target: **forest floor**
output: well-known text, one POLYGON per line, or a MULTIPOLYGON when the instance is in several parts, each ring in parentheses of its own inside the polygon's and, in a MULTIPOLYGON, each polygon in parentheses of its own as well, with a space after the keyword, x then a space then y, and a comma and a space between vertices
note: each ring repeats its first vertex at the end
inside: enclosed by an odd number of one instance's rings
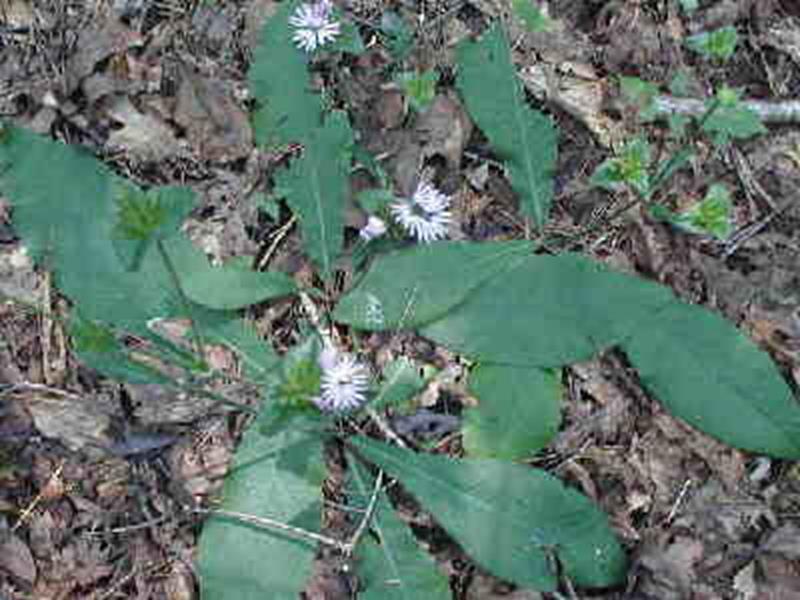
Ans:
MULTIPOLYGON (((675 208, 699 200, 711 183, 723 183, 733 193, 735 237, 723 242, 679 232, 650 218, 624 194, 610 194, 589 185, 590 174, 626 140, 643 134, 661 154, 675 149, 665 122, 640 123, 620 102, 617 76, 630 75, 658 84, 663 91, 680 74, 694 98, 705 99, 722 84, 742 90, 745 99, 796 103, 800 89, 800 5, 792 0, 703 0, 690 16, 673 0, 551 0, 545 4, 554 25, 545 33, 525 33, 503 0, 414 1, 344 0, 336 4, 359 23, 369 49, 319 73, 316 84, 332 90, 332 101, 346 109, 366 148, 387 158, 386 166, 400 189, 408 189, 422 163, 436 171, 441 187, 455 198, 454 216, 466 240, 524 238, 529 232, 510 186, 460 104, 454 87, 453 46, 502 18, 513 41, 514 61, 532 105, 552 117, 560 134, 551 232, 578 233, 574 249, 615 267, 668 285, 683 299, 720 312, 771 354, 795 392, 800 381, 800 128, 797 122, 768 123, 765 135, 719 147, 698 140, 691 168, 680 171, 659 195, 675 208), (389 9, 412 25, 421 44, 407 60, 410 68, 434 68, 440 73, 436 99, 427 111, 413 119, 400 92, 385 76, 388 53, 375 33, 389 9), (736 27, 740 42, 730 61, 709 61, 686 49, 688 35, 728 25, 736 27)), ((246 419, 218 414, 158 386, 122 385, 99 377, 76 361, 63 326, 70 309, 46 269, 32 264, 13 228, 13 214, 0 189, 0 520, 0 599, 191 599, 200 596, 194 562, 202 519, 192 509, 218 492, 246 419)), ((186 226, 193 240, 217 261, 235 256, 262 257, 270 247, 272 267, 309 282, 311 270, 287 210, 258 211, 271 169, 284 158, 254 148, 246 73, 262 24, 277 9, 273 0, 74 0, 0 0, 0 115, 9 122, 85 147, 113 168, 141 184, 190 184, 200 201, 186 226)), ((566 369, 564 430, 536 461, 599 503, 632 560, 627 582, 614 590, 564 592, 578 598, 786 600, 800 597, 800 465, 735 451, 673 418, 645 393, 620 356, 612 352, 566 369)), ((457 547, 439 544, 433 550, 458 599, 534 599, 554 596, 514 588, 476 568, 457 547)), ((288 299, 248 314, 280 352, 291 343, 298 306, 288 299)), ((304 595, 313 600, 349 598, 355 582, 332 564, 320 567, 304 595)), ((347 221, 353 235, 365 218, 353 208, 347 221)), ((409 333, 400 341, 411 347, 420 342, 409 333)))

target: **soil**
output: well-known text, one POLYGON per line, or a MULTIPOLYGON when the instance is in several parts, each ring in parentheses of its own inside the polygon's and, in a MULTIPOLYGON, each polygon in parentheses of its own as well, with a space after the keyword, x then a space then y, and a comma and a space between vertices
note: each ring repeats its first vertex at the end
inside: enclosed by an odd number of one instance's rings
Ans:
MULTIPOLYGON (((733 194, 735 235, 725 242, 682 233, 650 218, 626 191, 613 194, 588 186, 589 175, 625 140, 644 134, 664 157, 678 146, 663 120, 642 125, 621 103, 617 76, 636 76, 665 88, 680 73, 691 96, 702 99, 723 83, 742 90, 744 98, 792 105, 800 88, 800 4, 791 0, 703 0, 690 16, 673 0, 552 0, 545 4, 554 25, 546 33, 527 33, 500 0, 425 1, 336 0, 340 9, 356 21, 369 45, 363 56, 331 58, 316 71, 316 84, 331 91, 333 104, 347 110, 365 148, 386 158, 384 166, 400 191, 410 191, 423 168, 454 201, 455 238, 486 240, 523 238, 531 234, 511 189, 488 145, 462 107, 454 86, 453 47, 501 18, 513 40, 514 60, 531 105, 553 117, 560 135, 553 216, 546 232, 564 247, 670 286, 681 298, 721 312, 770 353, 795 391, 800 381, 800 131, 792 118, 769 124, 767 134, 720 148, 698 140, 695 159, 662 189, 658 200, 676 209, 702 198, 710 183, 724 183, 733 194), (375 33, 390 10, 415 26, 421 46, 406 59, 408 68, 436 68, 440 75, 435 102, 422 115, 414 115, 386 74, 390 53, 375 33), (740 43, 730 62, 707 60, 686 49, 687 36, 727 24, 737 28, 740 43)), ((0 599, 190 599, 200 597, 194 561, 202 519, 195 510, 217 495, 247 417, 211 411, 206 403, 156 386, 123 385, 100 377, 77 362, 63 327, 70 310, 44 267, 33 265, 13 229, 13 212, 0 195, 0 468, 0 599)), ((286 207, 259 210, 275 169, 289 157, 254 147, 246 75, 260 27, 278 6, 271 0, 0 0, 0 115, 10 122, 81 146, 141 185, 190 184, 201 198, 185 229, 214 261, 245 255, 308 283, 314 279, 286 207)), ((800 465, 732 450, 669 416, 641 387, 622 356, 613 351, 565 370, 567 397, 563 429, 553 444, 533 461, 587 494, 603 508, 632 560, 627 581, 614 590, 575 590, 566 583, 559 598, 786 600, 800 597, 800 465)), ((557 597, 518 589, 481 571, 426 517, 409 504, 407 516, 450 580, 455 599, 529 599, 557 597)), ((294 340, 298 307, 289 299, 251 310, 248 315, 280 352, 294 340)), ((353 582, 335 556, 323 555, 303 597, 315 600, 349 598, 353 582)), ((371 336, 363 342, 372 356, 401 351, 444 366, 455 358, 410 334, 397 337, 371 336)), ((257 397, 244 386, 217 390, 255 405, 257 397)), ((347 216, 351 239, 366 218, 353 204, 347 216)), ((214 366, 229 369, 229 357, 221 353, 214 366)), ((353 189, 371 185, 355 174, 353 189)))

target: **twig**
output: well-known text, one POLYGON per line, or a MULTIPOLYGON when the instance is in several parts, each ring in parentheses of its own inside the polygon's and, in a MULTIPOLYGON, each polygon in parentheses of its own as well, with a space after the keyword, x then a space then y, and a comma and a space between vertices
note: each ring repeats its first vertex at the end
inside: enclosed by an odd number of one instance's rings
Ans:
MULTIPOLYGON (((793 123, 800 122, 800 100, 766 101, 765 100, 741 100, 739 105, 756 113, 761 121, 767 123, 793 123)), ((674 115, 701 116, 707 111, 707 101, 693 98, 681 98, 668 95, 658 95, 653 98, 653 106, 658 116, 663 117, 674 115)))
POLYGON ((383 483, 383 472, 381 469, 376 477, 372 495, 364 516, 356 531, 348 543, 349 548, 345 551, 349 556, 353 552, 364 533, 373 515, 383 483))
POLYGON ((251 524, 264 529, 280 531, 288 535, 297 539, 324 544, 335 548, 341 552, 345 553, 350 550, 350 544, 319 534, 286 524, 276 520, 265 517, 260 517, 238 512, 219 509, 208 509, 194 508, 192 511, 199 514, 228 517, 246 523, 251 524))

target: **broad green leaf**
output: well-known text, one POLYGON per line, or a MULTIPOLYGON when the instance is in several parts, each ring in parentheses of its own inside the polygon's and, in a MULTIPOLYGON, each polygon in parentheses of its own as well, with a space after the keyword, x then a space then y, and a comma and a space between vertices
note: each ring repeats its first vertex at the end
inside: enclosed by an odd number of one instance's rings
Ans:
POLYGON ((248 75, 251 90, 255 98, 261 105, 255 114, 253 123, 255 138, 259 145, 281 145, 293 142, 306 142, 310 133, 322 124, 322 108, 319 95, 313 93, 305 53, 297 48, 291 38, 293 31, 288 22, 289 17, 300 4, 298 0, 293 0, 282 5, 263 27, 258 45, 254 51, 253 60, 248 75))
POLYGON ((735 447, 772 456, 793 459, 800 458, 800 406, 770 358, 730 323, 721 317, 701 307, 676 302, 640 324, 640 331, 622 343, 622 347, 639 373, 640 380, 671 412, 707 434, 735 447))
POLYGON ((479 407, 466 410, 463 414, 463 445, 468 455, 477 458, 494 458, 512 460, 528 458, 546 446, 557 434, 561 421, 561 403, 563 392, 559 379, 560 372, 535 368, 482 364, 470 375, 469 384, 470 391, 479 399, 479 407))
MULTIPOLYGON (((371 535, 363 535, 357 549, 358 575, 362 590, 359 595, 359 600, 449 600, 451 596, 448 581, 438 570, 433 559, 420 548, 407 525, 399 519, 384 491, 380 490, 370 525, 371 535)), ((349 460, 351 486, 350 507, 365 512, 374 489, 374 479, 357 460, 349 460)), ((356 512, 358 518, 364 518, 364 512, 356 512)))
POLYGON ((112 232, 112 238, 117 255, 127 270, 137 270, 150 244, 164 238, 173 236, 194 206, 194 192, 188 187, 164 187, 143 191, 126 181, 115 179, 113 183, 114 191, 114 198, 117 208, 117 219, 112 232))
MULTIPOLYGON (((0 143, 1 177, 4 191, 14 207, 14 227, 38 263, 54 271, 55 281, 60 290, 76 304, 84 320, 106 324, 144 336, 151 334, 147 324, 154 319, 192 316, 201 328, 205 341, 225 344, 237 352, 249 376, 260 382, 277 362, 273 351, 231 312, 209 310, 195 304, 192 315, 188 315, 161 256, 153 246, 145 250, 137 271, 128 271, 115 252, 113 234, 118 207, 114 199, 117 180, 102 164, 87 153, 18 128, 6 127, 0 143), (47 177, 42 177, 42 165, 47 165, 47 177)), ((171 210, 159 233, 165 251, 179 277, 193 277, 212 270, 205 256, 177 231, 177 214, 171 210)), ((166 188, 168 201, 185 207, 192 192, 166 188)))
POLYGON ((401 328, 414 328, 441 316, 461 302, 483 282, 509 268, 531 251, 527 242, 512 242, 492 244, 482 244, 467 242, 441 242, 427 245, 419 245, 389 253, 378 258, 357 286, 341 299, 334 312, 334 319, 359 329, 386 330, 401 328))
MULTIPOLYGON (((251 427, 245 434, 236 453, 234 469, 227 476, 221 509, 256 517, 263 517, 309 531, 317 531, 320 526, 320 488, 324 473, 321 438, 318 433, 304 430, 295 424, 269 437, 261 435, 257 427, 251 427)), ((230 517, 212 516, 204 525, 200 539, 198 565, 203 600, 262 600, 266 598, 277 600, 297 600, 308 578, 316 551, 316 543, 275 529, 261 528, 230 517)))
POLYGON ((422 328, 419 333, 479 361, 520 366, 557 367, 586 359, 639 331, 639 327, 650 315, 673 301, 673 295, 668 288, 634 277, 610 271, 601 264, 574 254, 564 254, 557 256, 532 256, 485 283, 453 311, 422 328))
POLYGON ((536 227, 542 227, 547 222, 553 191, 553 177, 557 148, 557 133, 550 119, 543 114, 528 107, 512 61, 509 45, 501 25, 497 23, 480 40, 463 42, 457 49, 458 79, 457 84, 471 116, 490 141, 493 149, 510 173, 512 186, 519 196, 522 213, 533 218, 536 227))
POLYGON ((497 576, 523 586, 545 591, 554 591, 559 580, 551 558, 556 555, 570 581, 579 586, 592 587, 610 586, 620 582, 625 576, 625 555, 615 539, 604 514, 586 498, 543 471, 503 461, 487 459, 470 459, 456 460, 438 455, 418 454, 361 437, 347 440, 361 455, 400 481, 478 564, 497 576))
POLYGON ((238 309, 270 299, 292 294, 298 290, 290 276, 277 272, 259 272, 237 267, 212 267, 191 273, 180 279, 182 287, 188 298, 197 303, 210 308, 223 310, 238 309))
POLYGON ((302 158, 294 161, 289 169, 281 171, 277 176, 277 184, 287 190, 287 201, 292 210, 300 216, 305 250, 321 270, 324 277, 329 278, 333 270, 333 263, 340 253, 343 244, 344 204, 348 192, 351 149, 353 142, 352 132, 345 113, 337 111, 331 114, 326 121, 325 126, 312 136, 302 158))

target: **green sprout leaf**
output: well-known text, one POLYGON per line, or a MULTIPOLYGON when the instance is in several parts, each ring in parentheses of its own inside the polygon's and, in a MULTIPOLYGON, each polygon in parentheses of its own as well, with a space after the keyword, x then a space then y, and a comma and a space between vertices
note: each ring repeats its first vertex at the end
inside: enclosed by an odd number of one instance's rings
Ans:
POLYGON ((731 214, 732 206, 730 194, 726 188, 719 184, 714 184, 708 190, 703 200, 688 210, 674 216, 670 221, 680 228, 691 233, 711 235, 721 240, 726 239, 730 234, 732 230, 731 214))
POLYGON ((715 101, 716 106, 704 123, 703 130, 713 135, 715 142, 719 145, 725 144, 731 139, 745 139, 767 132, 757 113, 743 105, 740 100, 740 92, 728 87, 722 87, 717 91, 716 100, 709 101, 708 106, 712 107, 715 101))
POLYGON ((502 26, 496 24, 476 42, 468 41, 461 43, 457 50, 458 77, 457 84, 471 116, 489 140, 495 153, 503 162, 510 175, 512 186, 519 197, 522 212, 532 218, 537 227, 542 227, 547 222, 553 191, 553 177, 557 148, 557 133, 550 119, 543 114, 528 107, 511 56, 509 45, 502 26))
POLYGON ((644 198, 648 197, 651 192, 649 170, 651 159, 649 143, 643 138, 636 138, 626 144, 619 156, 608 159, 602 163, 595 171, 590 180, 591 184, 613 191, 617 191, 624 185, 628 185, 644 198))
POLYGON ((705 57, 722 61, 726 61, 734 54, 738 40, 738 34, 735 27, 731 26, 727 26, 708 32, 704 32, 691 36, 686 39, 687 46, 694 51, 705 57))
POLYGON ((541 32, 549 30, 554 22, 531 0, 512 0, 512 8, 515 14, 523 23, 526 29, 530 32, 541 32))
POLYGON ((410 54, 414 46, 414 31, 399 14, 393 11, 386 11, 381 15, 380 29, 385 38, 385 44, 393 60, 398 63, 406 59, 410 54))
POLYGON ((412 108, 419 112, 423 111, 430 105, 434 98, 436 93, 436 86, 439 77, 437 71, 433 70, 419 72, 402 72, 397 75, 395 80, 401 87, 412 108))
POLYGON ((454 460, 440 455, 417 454, 359 436, 348 440, 348 444, 364 457, 397 478, 402 484, 479 565, 497 576, 522 586, 544 591, 553 591, 558 583, 558 574, 553 561, 554 555, 563 567, 565 576, 577 586, 598 587, 614 585, 624 579, 626 562, 624 553, 616 540, 604 514, 587 499, 545 472, 504 461, 485 459, 454 460))
POLYGON ((407 408, 411 401, 424 387, 429 377, 433 375, 432 369, 421 364, 407 357, 400 357, 386 366, 383 370, 382 377, 383 381, 375 399, 371 405, 375 410, 389 406, 402 409, 407 408))

